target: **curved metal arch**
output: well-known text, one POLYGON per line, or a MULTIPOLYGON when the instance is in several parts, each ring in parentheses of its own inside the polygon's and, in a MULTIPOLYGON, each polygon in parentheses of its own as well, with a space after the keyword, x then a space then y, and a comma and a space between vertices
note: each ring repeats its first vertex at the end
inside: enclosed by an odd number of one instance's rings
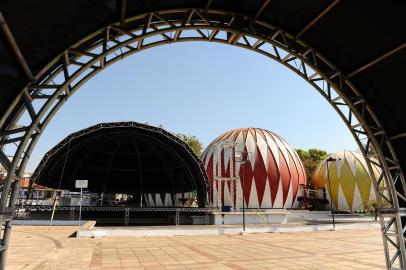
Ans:
MULTIPOLYGON (((381 209, 381 219, 387 267, 393 267, 397 265, 403 268, 406 256, 401 217, 406 215, 404 209, 400 207, 406 205, 406 188, 403 174, 390 141, 373 111, 350 81, 331 63, 315 50, 292 35, 274 26, 259 20, 230 12, 218 10, 179 9, 156 11, 126 19, 126 29, 121 28, 122 24, 118 22, 105 27, 76 43, 55 59, 36 76, 36 83, 27 85, 0 121, 3 132, 0 136, 0 147, 14 142, 18 147, 11 162, 5 165, 9 172, 4 191, 7 193, 14 178, 22 173, 33 149, 41 133, 56 112, 73 93, 84 83, 104 68, 129 55, 156 46, 175 42, 196 41, 208 41, 232 45, 252 50, 273 59, 287 67, 303 78, 317 89, 340 115, 352 133, 367 161, 369 170, 372 171, 371 163, 381 168, 382 173, 374 180, 379 199, 384 201, 391 206, 381 209), (26 110, 32 121, 28 126, 15 128, 19 118, 26 110), (46 100, 38 109, 32 104, 34 100, 46 100), (382 181, 387 182, 384 188, 379 187, 382 181), (394 246, 395 252, 389 250, 389 245, 394 246), (386 190, 390 190, 390 197, 384 194, 386 190), (384 221, 384 217, 389 217, 389 222, 384 221), (373 160, 378 157, 379 163, 373 160)), ((6 207, 6 200, 2 199, 1 205, 6 207)))

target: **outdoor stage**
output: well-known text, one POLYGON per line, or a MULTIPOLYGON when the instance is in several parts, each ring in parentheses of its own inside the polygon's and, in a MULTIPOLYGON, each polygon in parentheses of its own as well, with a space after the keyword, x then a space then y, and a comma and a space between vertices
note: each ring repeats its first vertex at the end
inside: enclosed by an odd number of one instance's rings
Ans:
MULTIPOLYGON (((139 226, 154 225, 234 225, 238 225, 243 223, 243 211, 219 212, 217 208, 175 207, 115 207, 83 206, 81 210, 82 214, 82 220, 93 220, 97 226, 124 226, 135 225, 139 226)), ((245 213, 245 224, 279 225, 303 224, 323 224, 332 222, 332 217, 330 211, 291 210, 281 209, 269 209, 265 210, 253 209, 247 209, 245 213)), ((30 206, 20 207, 18 212, 20 216, 12 223, 17 224, 47 224, 51 223, 54 224, 67 225, 79 221, 79 207, 69 206, 61 206, 57 207, 36 205, 37 206, 30 206), (54 220, 50 222, 53 210, 54 210, 54 220)), ((335 223, 344 223, 373 222, 373 217, 350 214, 335 214, 335 223)))
POLYGON ((192 236, 215 235, 233 235, 259 233, 289 233, 312 232, 339 230, 358 230, 379 229, 380 227, 379 223, 366 219, 355 223, 353 222, 341 222, 333 228, 332 224, 328 224, 321 222, 317 224, 310 224, 306 222, 282 224, 248 224, 244 233, 241 225, 191 225, 169 226, 141 226, 111 227, 93 227, 79 230, 77 234, 78 237, 88 237, 92 238, 103 237, 157 237, 180 236, 192 236))
MULTIPOLYGON (((201 224, 210 224, 210 215, 214 210, 210 208, 184 207, 140 207, 118 206, 81 206, 81 216, 82 220, 95 220, 98 224, 125 225, 137 224, 150 225, 163 224, 168 225, 193 224, 192 216, 198 217, 201 224)), ((18 212, 21 216, 16 218, 22 220, 50 220, 53 211, 53 207, 49 205, 33 205, 29 206, 20 207, 18 212)), ((80 206, 57 206, 55 209, 54 220, 62 220, 73 221, 79 219, 80 206)))

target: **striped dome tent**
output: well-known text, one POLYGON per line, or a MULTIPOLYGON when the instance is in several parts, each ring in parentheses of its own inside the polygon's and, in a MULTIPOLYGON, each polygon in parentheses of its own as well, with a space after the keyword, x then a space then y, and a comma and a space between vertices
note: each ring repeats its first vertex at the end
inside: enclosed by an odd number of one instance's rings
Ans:
MULTIPOLYGON (((244 195, 247 208, 293 208, 299 206, 297 199, 300 185, 306 185, 306 176, 304 168, 300 159, 295 150, 283 139, 279 136, 269 131, 258 128, 242 128, 229 131, 215 139, 203 152, 202 157, 206 170, 209 179, 212 187, 210 197, 212 204, 219 197, 217 192, 218 188, 213 185, 214 173, 214 167, 217 168, 221 167, 220 173, 217 173, 216 177, 230 177, 230 175, 238 176, 241 181, 243 173, 244 175, 244 195), (245 151, 249 153, 249 159, 243 168, 234 158, 235 153, 245 151), (230 148, 223 148, 221 151, 221 161, 219 156, 217 147, 220 142, 234 143, 234 146, 230 148), (231 168, 234 172, 229 172, 231 168)), ((234 187, 228 182, 221 185, 221 195, 222 205, 231 206, 242 207, 242 197, 237 201, 237 194, 242 194, 242 186, 240 181, 234 187)))
MULTIPOLYGON (((313 175, 313 179, 312 183, 315 189, 320 191, 325 187, 326 193, 326 197, 330 202, 330 193, 332 198, 333 207, 337 210, 361 211, 373 206, 371 205, 376 202, 376 196, 372 177, 370 176, 366 162, 364 158, 361 154, 356 152, 345 151, 330 155, 335 160, 328 163, 329 171, 327 176, 327 164, 326 160, 322 161, 316 169, 313 175)), ((373 165, 372 166, 375 176, 379 177, 380 173, 379 169, 373 165)), ((323 196, 321 191, 319 196, 323 196)))

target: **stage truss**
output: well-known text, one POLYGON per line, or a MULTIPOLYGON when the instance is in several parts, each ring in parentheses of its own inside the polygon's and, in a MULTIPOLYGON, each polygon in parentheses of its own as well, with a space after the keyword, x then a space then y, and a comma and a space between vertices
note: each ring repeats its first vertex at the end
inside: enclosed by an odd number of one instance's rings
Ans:
POLYGON ((403 234, 406 230, 406 221, 401 221, 406 215, 406 209, 399 206, 406 204, 406 193, 405 180, 390 141, 372 109, 345 75, 319 53, 296 37, 272 25, 258 20, 258 14, 252 17, 218 10, 211 10, 208 5, 206 9, 182 9, 157 11, 125 19, 123 16, 119 22, 106 26, 68 48, 56 58, 31 80, 0 120, 0 127, 4 130, 0 134, 0 162, 7 169, 8 173, 3 189, 3 194, 9 194, 10 198, 2 195, 0 220, 3 229, 1 251, 1 263, 4 264, 11 228, 11 214, 13 210, 18 184, 33 149, 40 136, 54 115, 65 102, 83 84, 105 68, 130 55, 156 46, 178 42, 201 41, 221 43, 235 46, 257 52, 284 65, 312 85, 333 107, 341 117, 353 135, 367 161, 369 171, 372 172, 371 163, 381 168, 381 176, 373 176, 380 206, 380 219, 387 267, 391 269, 404 269, 406 254, 403 234), (11 161, 7 156, 12 156, 11 161))
POLYGON ((159 134, 183 147, 188 154, 198 166, 200 175, 203 177, 204 183, 196 183, 194 176, 189 172, 191 177, 194 181, 196 188, 198 200, 202 202, 201 205, 207 205, 206 196, 205 195, 209 189, 210 184, 205 171, 204 165, 200 159, 193 151, 186 142, 175 135, 167 131, 162 128, 131 121, 119 122, 101 123, 84 129, 71 134, 60 142, 46 153, 34 172, 31 177, 30 186, 30 190, 32 189, 34 184, 37 184, 38 177, 40 177, 42 171, 46 168, 47 164, 53 157, 56 154, 64 148, 69 148, 72 141, 74 141, 81 137, 83 137, 99 130, 105 130, 119 128, 129 128, 133 127, 140 130, 145 130, 151 133, 159 134))

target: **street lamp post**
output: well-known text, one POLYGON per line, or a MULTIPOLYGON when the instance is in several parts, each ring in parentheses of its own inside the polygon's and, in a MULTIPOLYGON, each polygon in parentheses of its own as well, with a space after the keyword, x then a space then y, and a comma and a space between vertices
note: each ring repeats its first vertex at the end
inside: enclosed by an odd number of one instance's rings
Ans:
POLYGON ((241 164, 242 166, 242 188, 243 206, 242 204, 243 212, 243 232, 245 232, 245 196, 244 192, 245 194, 244 183, 244 176, 245 162, 241 164))
POLYGON ((332 162, 338 160, 332 157, 330 157, 326 160, 327 172, 327 176, 329 188, 330 198, 330 204, 332 219, 333 225, 333 229, 335 229, 335 221, 333 205, 332 200, 332 193, 330 181, 329 170, 329 162, 332 162))
MULTIPOLYGON (((243 214, 243 231, 244 233, 246 228, 245 219, 245 190, 244 186, 245 181, 244 180, 244 174, 245 164, 248 160, 248 152, 246 151, 242 151, 241 154, 240 159, 240 163, 242 167, 242 177, 241 182, 242 188, 243 206, 242 204, 243 214)), ((236 156, 238 157, 237 154, 236 156)))

